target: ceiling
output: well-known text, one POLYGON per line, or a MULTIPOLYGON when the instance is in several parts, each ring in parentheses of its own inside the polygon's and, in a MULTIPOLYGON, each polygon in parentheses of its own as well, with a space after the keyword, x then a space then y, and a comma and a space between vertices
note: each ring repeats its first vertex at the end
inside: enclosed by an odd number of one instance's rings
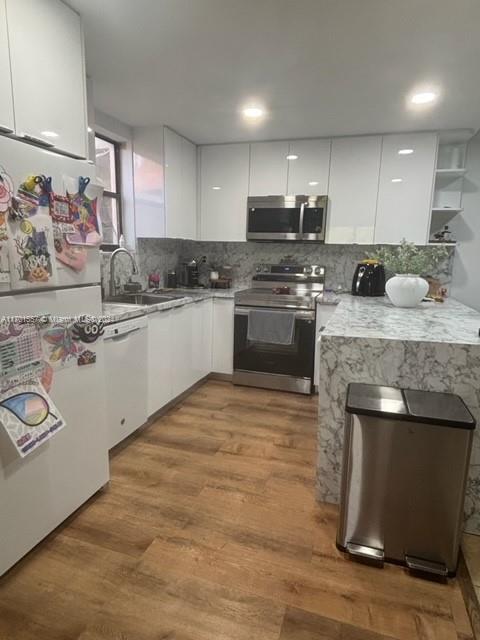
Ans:
POLYGON ((84 17, 88 74, 93 78, 95 107, 133 126, 166 124, 198 143, 437 129, 480 127, 480 1, 474 0, 104 0, 71 0, 67 2, 84 17), (406 98, 412 91, 433 88, 441 93, 436 105, 412 110, 406 98), (268 118, 255 126, 245 123, 239 111, 242 105, 258 101, 268 109, 268 118))

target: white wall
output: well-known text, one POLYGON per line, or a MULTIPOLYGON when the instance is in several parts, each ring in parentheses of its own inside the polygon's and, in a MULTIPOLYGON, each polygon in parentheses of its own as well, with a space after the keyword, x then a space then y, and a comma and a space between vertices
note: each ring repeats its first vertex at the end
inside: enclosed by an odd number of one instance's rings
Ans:
POLYGON ((132 128, 111 116, 95 109, 95 131, 108 137, 113 140, 122 144, 122 148, 120 156, 121 168, 122 190, 123 222, 123 233, 126 245, 130 249, 134 251, 136 247, 135 214, 134 179, 133 156, 133 132, 132 128))
POLYGON ((465 304, 480 310, 480 160, 480 132, 468 144, 466 165, 468 172, 465 178, 462 205, 464 210, 451 225, 458 242, 456 250, 451 291, 451 295, 465 304))

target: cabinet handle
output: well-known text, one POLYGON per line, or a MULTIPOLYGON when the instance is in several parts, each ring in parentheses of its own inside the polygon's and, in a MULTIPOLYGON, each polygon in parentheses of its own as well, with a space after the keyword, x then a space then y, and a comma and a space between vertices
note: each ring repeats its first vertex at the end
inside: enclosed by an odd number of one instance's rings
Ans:
POLYGON ((7 126, 3 125, 0 124, 0 132, 10 134, 14 132, 15 131, 11 128, 7 126))
POLYGON ((40 137, 36 136, 24 132, 20 134, 20 138, 21 137, 29 141, 30 141, 47 148, 52 148, 56 145, 40 137))

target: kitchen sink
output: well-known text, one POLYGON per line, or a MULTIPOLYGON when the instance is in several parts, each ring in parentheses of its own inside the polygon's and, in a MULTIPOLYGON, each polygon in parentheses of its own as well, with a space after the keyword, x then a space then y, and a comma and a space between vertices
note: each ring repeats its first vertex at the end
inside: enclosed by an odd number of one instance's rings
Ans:
POLYGON ((125 304, 146 305, 153 305, 185 297, 184 295, 163 295, 143 293, 134 293, 130 294, 124 294, 113 297, 107 298, 105 302, 125 304))

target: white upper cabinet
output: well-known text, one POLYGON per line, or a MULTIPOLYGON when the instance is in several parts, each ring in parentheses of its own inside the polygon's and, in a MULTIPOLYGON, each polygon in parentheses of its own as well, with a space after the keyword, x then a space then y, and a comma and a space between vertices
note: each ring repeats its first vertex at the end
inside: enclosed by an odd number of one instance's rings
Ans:
POLYGON ((0 76, 3 80, 2 84, 2 88, 0 92, 0 132, 13 133, 15 126, 14 122, 13 97, 10 79, 10 58, 7 32, 6 11, 5 0, 0 0, 0 76))
POLYGON ((290 195, 326 195, 328 191, 330 164, 330 155, 331 141, 326 139, 315 139, 309 140, 290 141, 288 155, 298 157, 295 159, 293 158, 288 161, 288 178, 287 193, 290 195))
POLYGON ((200 162, 200 210, 201 226, 200 239, 205 240, 232 241, 246 241, 246 219, 249 173, 249 144, 237 144, 213 145, 201 147, 200 162))
POLYGON ((7 20, 9 36, 14 103, 15 109, 15 129, 18 136, 34 139, 43 144, 82 158, 87 157, 87 130, 85 77, 83 39, 80 17, 60 0, 7 0, 7 20))
POLYGON ((397 244, 404 238, 419 245, 427 244, 430 218, 438 138, 436 133, 388 135, 383 137, 383 142, 375 233, 375 243, 397 244))
POLYGON ((286 195, 287 191, 288 162, 287 157, 289 153, 289 142, 279 141, 281 142, 272 142, 252 143, 250 146, 250 174, 249 195, 254 196, 277 195, 286 195))
POLYGON ((332 139, 329 192, 329 200, 327 212, 327 229, 326 242, 333 244, 370 244, 374 243, 376 212, 382 141, 382 136, 364 136, 358 137, 332 139))
POLYGON ((196 146, 188 140, 166 127, 164 127, 165 178, 166 237, 172 238, 197 239, 197 218, 196 201, 197 175, 196 146))
POLYGON ((134 132, 134 139, 133 144, 135 212, 135 227, 136 237, 159 238, 165 237, 165 202, 164 157, 163 141, 164 136, 163 127, 135 127, 134 132))

